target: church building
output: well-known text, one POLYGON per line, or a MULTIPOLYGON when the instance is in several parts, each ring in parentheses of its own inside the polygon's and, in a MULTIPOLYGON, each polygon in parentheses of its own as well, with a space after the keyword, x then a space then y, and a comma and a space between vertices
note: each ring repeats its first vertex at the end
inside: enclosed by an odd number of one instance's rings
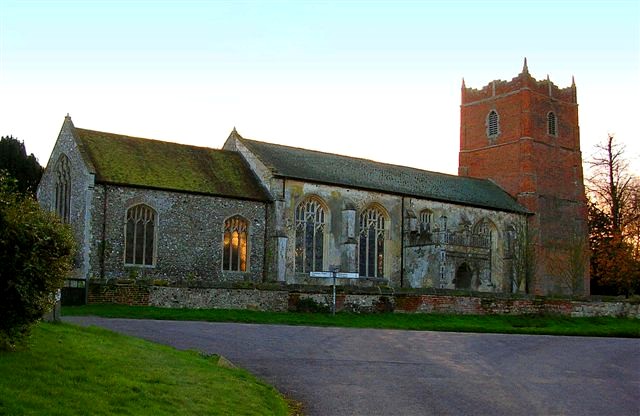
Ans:
POLYGON ((73 277, 88 280, 138 279, 159 284, 214 284, 225 282, 279 282, 283 284, 328 284, 325 280, 310 277, 311 272, 334 271, 350 273, 356 279, 337 279, 343 285, 452 289, 502 293, 525 292, 540 294, 573 291, 588 293, 588 268, 577 282, 567 283, 567 261, 574 246, 586 243, 586 209, 582 178, 575 84, 562 90, 548 80, 537 81, 529 75, 526 63, 521 74, 510 81, 494 81, 480 90, 462 86, 459 176, 445 174, 243 138, 234 128, 221 150, 76 128, 67 115, 38 189, 38 200, 72 226, 79 246, 73 277))

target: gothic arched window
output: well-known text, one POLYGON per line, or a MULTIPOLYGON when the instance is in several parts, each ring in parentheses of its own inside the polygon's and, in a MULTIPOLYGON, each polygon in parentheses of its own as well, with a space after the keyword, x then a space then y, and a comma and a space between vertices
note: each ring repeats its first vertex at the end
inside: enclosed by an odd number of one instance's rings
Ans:
POLYGON ((473 230, 475 244, 480 247, 489 248, 495 252, 497 247, 498 239, 498 235, 497 228, 492 221, 487 218, 483 218, 474 225, 473 230))
POLYGON ((499 133, 499 118, 498 114, 495 110, 491 110, 487 116, 486 124, 487 128, 487 136, 490 138, 495 138, 499 133))
POLYGON ((360 214, 359 255, 359 272, 360 276, 371 277, 384 277, 384 252, 385 230, 385 216, 381 210, 372 206, 360 214))
POLYGON ((295 215, 295 224, 296 228, 295 243, 295 272, 306 273, 314 271, 322 271, 324 260, 324 244, 325 210, 322 204, 317 200, 313 198, 308 198, 300 203, 296 208, 295 215))
POLYGON ((71 183, 69 160, 64 154, 60 156, 56 165, 55 178, 55 188, 54 205, 55 213, 66 223, 70 223, 70 205, 71 183))
POLYGON ((557 135, 557 118, 554 112, 552 112, 552 111, 548 113, 547 118, 547 133, 554 136, 557 135))
POLYGON ((223 270, 232 271, 239 271, 243 272, 247 270, 247 238, 248 224, 246 220, 238 215, 225 220, 224 224, 223 245, 223 270))
POLYGON ((150 207, 144 204, 139 204, 131 207, 127 210, 125 230, 125 264, 130 265, 153 266, 155 261, 156 223, 156 212, 150 207))
POLYGON ((420 212, 420 230, 423 231, 430 231, 431 229, 433 218, 433 213, 430 209, 426 209, 420 212))

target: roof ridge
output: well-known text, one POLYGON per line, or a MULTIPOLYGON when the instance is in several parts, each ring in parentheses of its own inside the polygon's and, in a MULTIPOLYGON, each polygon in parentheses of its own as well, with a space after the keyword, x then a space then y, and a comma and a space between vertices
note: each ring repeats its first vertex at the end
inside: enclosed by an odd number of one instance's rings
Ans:
POLYGON ((450 174, 355 157, 242 138, 240 142, 244 144, 277 175, 294 179, 369 190, 457 203, 514 212, 526 212, 525 208, 520 205, 515 198, 494 182, 486 178, 477 178, 450 174))
POLYGON ((103 131, 75 127, 76 130, 80 130, 91 133, 96 133, 130 139, 142 140, 168 144, 172 145, 190 147, 190 148, 199 149, 210 150, 219 152, 232 153, 236 154, 236 152, 220 148, 220 149, 211 147, 203 146, 197 146, 197 145, 181 143, 167 140, 155 139, 116 133, 107 132, 103 131))
POLYGON ((268 142, 249 139, 242 137, 239 140, 269 145, 310 152, 326 155, 336 156, 353 160, 358 160, 377 164, 405 169, 410 169, 415 171, 422 172, 455 178, 466 179, 483 182, 490 182, 496 186, 495 182, 490 181, 487 179, 478 178, 463 176, 441 172, 417 168, 415 167, 385 162, 354 156, 350 156, 342 154, 330 152, 327 152, 299 147, 268 142))

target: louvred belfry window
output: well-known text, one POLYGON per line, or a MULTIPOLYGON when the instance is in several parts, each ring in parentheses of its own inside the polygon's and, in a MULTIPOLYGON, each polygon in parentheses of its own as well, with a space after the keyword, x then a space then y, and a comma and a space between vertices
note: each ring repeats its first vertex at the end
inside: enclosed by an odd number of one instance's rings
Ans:
POLYGON ((238 271, 245 272, 247 269, 247 248, 248 222, 243 218, 239 216, 235 216, 226 220, 224 224, 223 245, 223 270, 230 271, 238 271))
POLYGON ((320 202, 311 198, 300 203, 297 207, 295 213, 296 234, 295 243, 295 271, 301 273, 305 273, 323 270, 324 252, 325 210, 320 202))
POLYGON ((548 115, 548 134, 553 136, 557 135, 557 118, 554 112, 549 112, 548 115))
POLYGON ((150 207, 144 204, 140 204, 132 207, 127 210, 127 214, 125 236, 125 264, 129 265, 150 266, 154 266, 155 256, 156 224, 156 212, 150 207))
POLYGON ((496 137, 499 133, 499 118, 498 114, 495 110, 491 110, 488 115, 487 118, 487 136, 490 137, 496 137))

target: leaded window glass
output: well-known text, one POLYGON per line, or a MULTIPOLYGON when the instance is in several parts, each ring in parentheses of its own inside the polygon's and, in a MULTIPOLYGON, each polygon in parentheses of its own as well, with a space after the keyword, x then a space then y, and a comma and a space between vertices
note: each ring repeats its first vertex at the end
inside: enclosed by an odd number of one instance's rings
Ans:
POLYGON ((69 160, 65 155, 61 155, 57 163, 55 174, 55 185, 54 208, 56 214, 66 223, 70 223, 70 204, 71 184, 69 160))
POLYGON ((128 209, 127 212, 125 236, 125 264, 131 265, 150 266, 154 266, 154 252, 156 236, 156 212, 150 207, 143 204, 138 204, 128 209))
POLYGON ((325 210, 320 202, 311 198, 300 203, 297 207, 295 213, 295 224, 296 228, 295 245, 295 271, 301 273, 306 273, 314 271, 322 271, 324 260, 324 248, 325 210))
POLYGON ((223 270, 232 271, 238 271, 245 272, 247 269, 247 238, 248 224, 246 220, 239 216, 235 216, 226 220, 224 224, 223 247, 223 270))
POLYGON ((374 208, 370 208, 361 213, 360 218, 359 251, 359 272, 360 276, 371 277, 384 277, 384 251, 385 229, 385 217, 381 210, 374 208))

